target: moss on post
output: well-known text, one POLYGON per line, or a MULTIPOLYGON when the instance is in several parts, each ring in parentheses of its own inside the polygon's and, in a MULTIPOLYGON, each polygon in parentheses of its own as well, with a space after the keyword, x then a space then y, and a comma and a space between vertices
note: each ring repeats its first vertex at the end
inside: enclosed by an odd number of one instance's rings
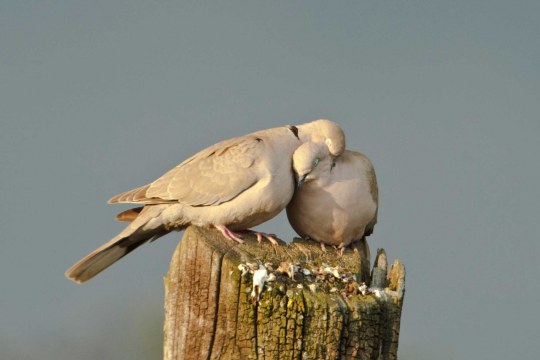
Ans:
MULTIPOLYGON (((323 253, 318 243, 297 239, 288 245, 282 242, 276 247, 265 241, 258 243, 254 236, 247 236, 245 244, 238 244, 223 238, 219 232, 203 228, 189 227, 173 256, 165 285, 164 359, 274 359, 278 358, 295 359, 396 359, 399 333, 399 323, 404 290, 404 266, 398 261, 392 265, 384 288, 362 292, 362 281, 371 282, 368 247, 363 239, 341 255, 330 247, 323 253), (249 272, 257 269, 262 263, 274 278, 267 281, 258 301, 252 298, 253 275, 249 272), (244 276, 238 266, 244 267, 244 276)), ((387 267, 385 263, 378 254, 376 264, 387 267)), ((383 268, 374 272, 379 276, 383 268)))

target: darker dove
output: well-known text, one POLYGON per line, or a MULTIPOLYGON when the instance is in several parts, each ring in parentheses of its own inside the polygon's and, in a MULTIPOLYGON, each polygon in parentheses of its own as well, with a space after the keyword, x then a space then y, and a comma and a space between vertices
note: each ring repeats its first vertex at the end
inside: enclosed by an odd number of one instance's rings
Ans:
MULTIPOLYGON (((149 184, 112 197, 108 203, 129 203, 143 205, 119 214, 118 219, 132 221, 122 232, 72 266, 66 273, 67 277, 79 283, 87 281, 145 242, 154 240, 173 230, 181 230, 190 225, 205 226, 214 226, 227 238, 241 242, 240 235, 234 232, 245 230, 258 225, 272 218, 285 208, 293 196, 295 185, 294 177, 303 178, 304 173, 293 174, 292 158, 296 149, 304 143, 317 142, 325 149, 328 156, 338 156, 345 150, 345 139, 342 129, 335 123, 328 120, 317 120, 301 125, 267 129, 217 143, 197 153, 149 184)), ((269 234, 257 233, 259 239, 263 236, 273 241, 269 234)), ((300 158, 307 155, 296 155, 300 158)))
POLYGON ((296 151, 293 160, 297 169, 303 169, 304 177, 298 180, 299 183, 305 182, 295 193, 286 210, 289 221, 293 228, 300 236, 318 241, 322 246, 329 245, 344 248, 354 241, 371 234, 377 221, 378 203, 378 190, 375 172, 371 163, 367 157, 360 153, 346 150, 341 156, 334 158, 327 156, 328 151, 326 147, 311 143, 306 143, 296 151), (301 152, 305 152, 302 157, 296 158, 301 152))

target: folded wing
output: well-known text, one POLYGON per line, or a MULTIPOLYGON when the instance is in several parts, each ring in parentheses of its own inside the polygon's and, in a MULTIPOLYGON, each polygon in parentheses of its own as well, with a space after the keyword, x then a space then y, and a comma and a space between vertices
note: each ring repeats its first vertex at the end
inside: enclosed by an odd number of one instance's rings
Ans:
POLYGON ((220 142, 196 154, 168 172, 150 184, 132 190, 115 196, 110 199, 108 203, 135 203, 148 204, 171 203, 181 203, 193 206, 200 206, 217 205, 231 200, 255 184, 259 178, 257 170, 253 165, 264 151, 265 143, 260 137, 252 136, 245 136, 220 142))

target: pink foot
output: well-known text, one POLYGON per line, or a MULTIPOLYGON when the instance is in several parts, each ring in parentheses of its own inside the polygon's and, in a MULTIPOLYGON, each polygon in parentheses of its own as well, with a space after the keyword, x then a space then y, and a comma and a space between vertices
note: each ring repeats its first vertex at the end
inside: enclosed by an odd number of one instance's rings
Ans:
POLYGON ((241 239, 240 235, 230 230, 225 226, 223 225, 214 225, 214 227, 220 231, 223 235, 227 239, 235 241, 241 244, 245 242, 241 239))
POLYGON ((279 244, 276 238, 276 235, 274 234, 270 234, 262 232, 258 232, 251 230, 247 230, 245 231, 251 233, 255 234, 259 243, 261 242, 263 238, 265 238, 270 241, 273 245, 277 245, 279 244))

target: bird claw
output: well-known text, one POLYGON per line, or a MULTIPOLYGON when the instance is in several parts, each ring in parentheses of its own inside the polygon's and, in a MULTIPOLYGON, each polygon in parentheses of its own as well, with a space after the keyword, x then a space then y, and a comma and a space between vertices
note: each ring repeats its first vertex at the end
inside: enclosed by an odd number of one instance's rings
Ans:
POLYGON ((273 244, 271 245, 278 245, 278 242, 275 234, 259 233, 257 233, 257 238, 259 242, 262 240, 262 237, 266 238, 268 240, 273 244))
POLYGON ((335 249, 339 251, 339 256, 342 257, 344 253, 345 249, 345 247, 341 245, 337 245, 339 246, 334 246, 335 249))
POLYGON ((226 226, 222 225, 215 225, 215 228, 219 230, 225 238, 235 241, 241 244, 245 243, 244 242, 239 234, 236 233, 227 228, 226 226))
POLYGON ((258 243, 259 241, 259 244, 262 240, 264 238, 271 242, 273 245, 277 245, 279 244, 276 238, 277 236, 274 234, 270 234, 262 232, 258 232, 251 230, 247 230, 245 231, 256 235, 258 243))
MULTIPOLYGON (((223 225, 215 225, 216 229, 220 231, 224 237, 230 240, 233 240, 241 244, 245 242, 241 237, 241 235, 232 231, 223 225)), ((270 234, 262 232, 258 232, 251 230, 245 230, 244 232, 251 233, 255 234, 259 243, 265 238, 270 241, 274 245, 279 245, 275 234, 270 234)))
POLYGON ((257 240, 259 243, 261 242, 263 238, 265 238, 270 241, 273 245, 278 245, 278 242, 275 235, 274 234, 270 234, 259 232, 255 232, 256 237, 257 235, 257 240))

